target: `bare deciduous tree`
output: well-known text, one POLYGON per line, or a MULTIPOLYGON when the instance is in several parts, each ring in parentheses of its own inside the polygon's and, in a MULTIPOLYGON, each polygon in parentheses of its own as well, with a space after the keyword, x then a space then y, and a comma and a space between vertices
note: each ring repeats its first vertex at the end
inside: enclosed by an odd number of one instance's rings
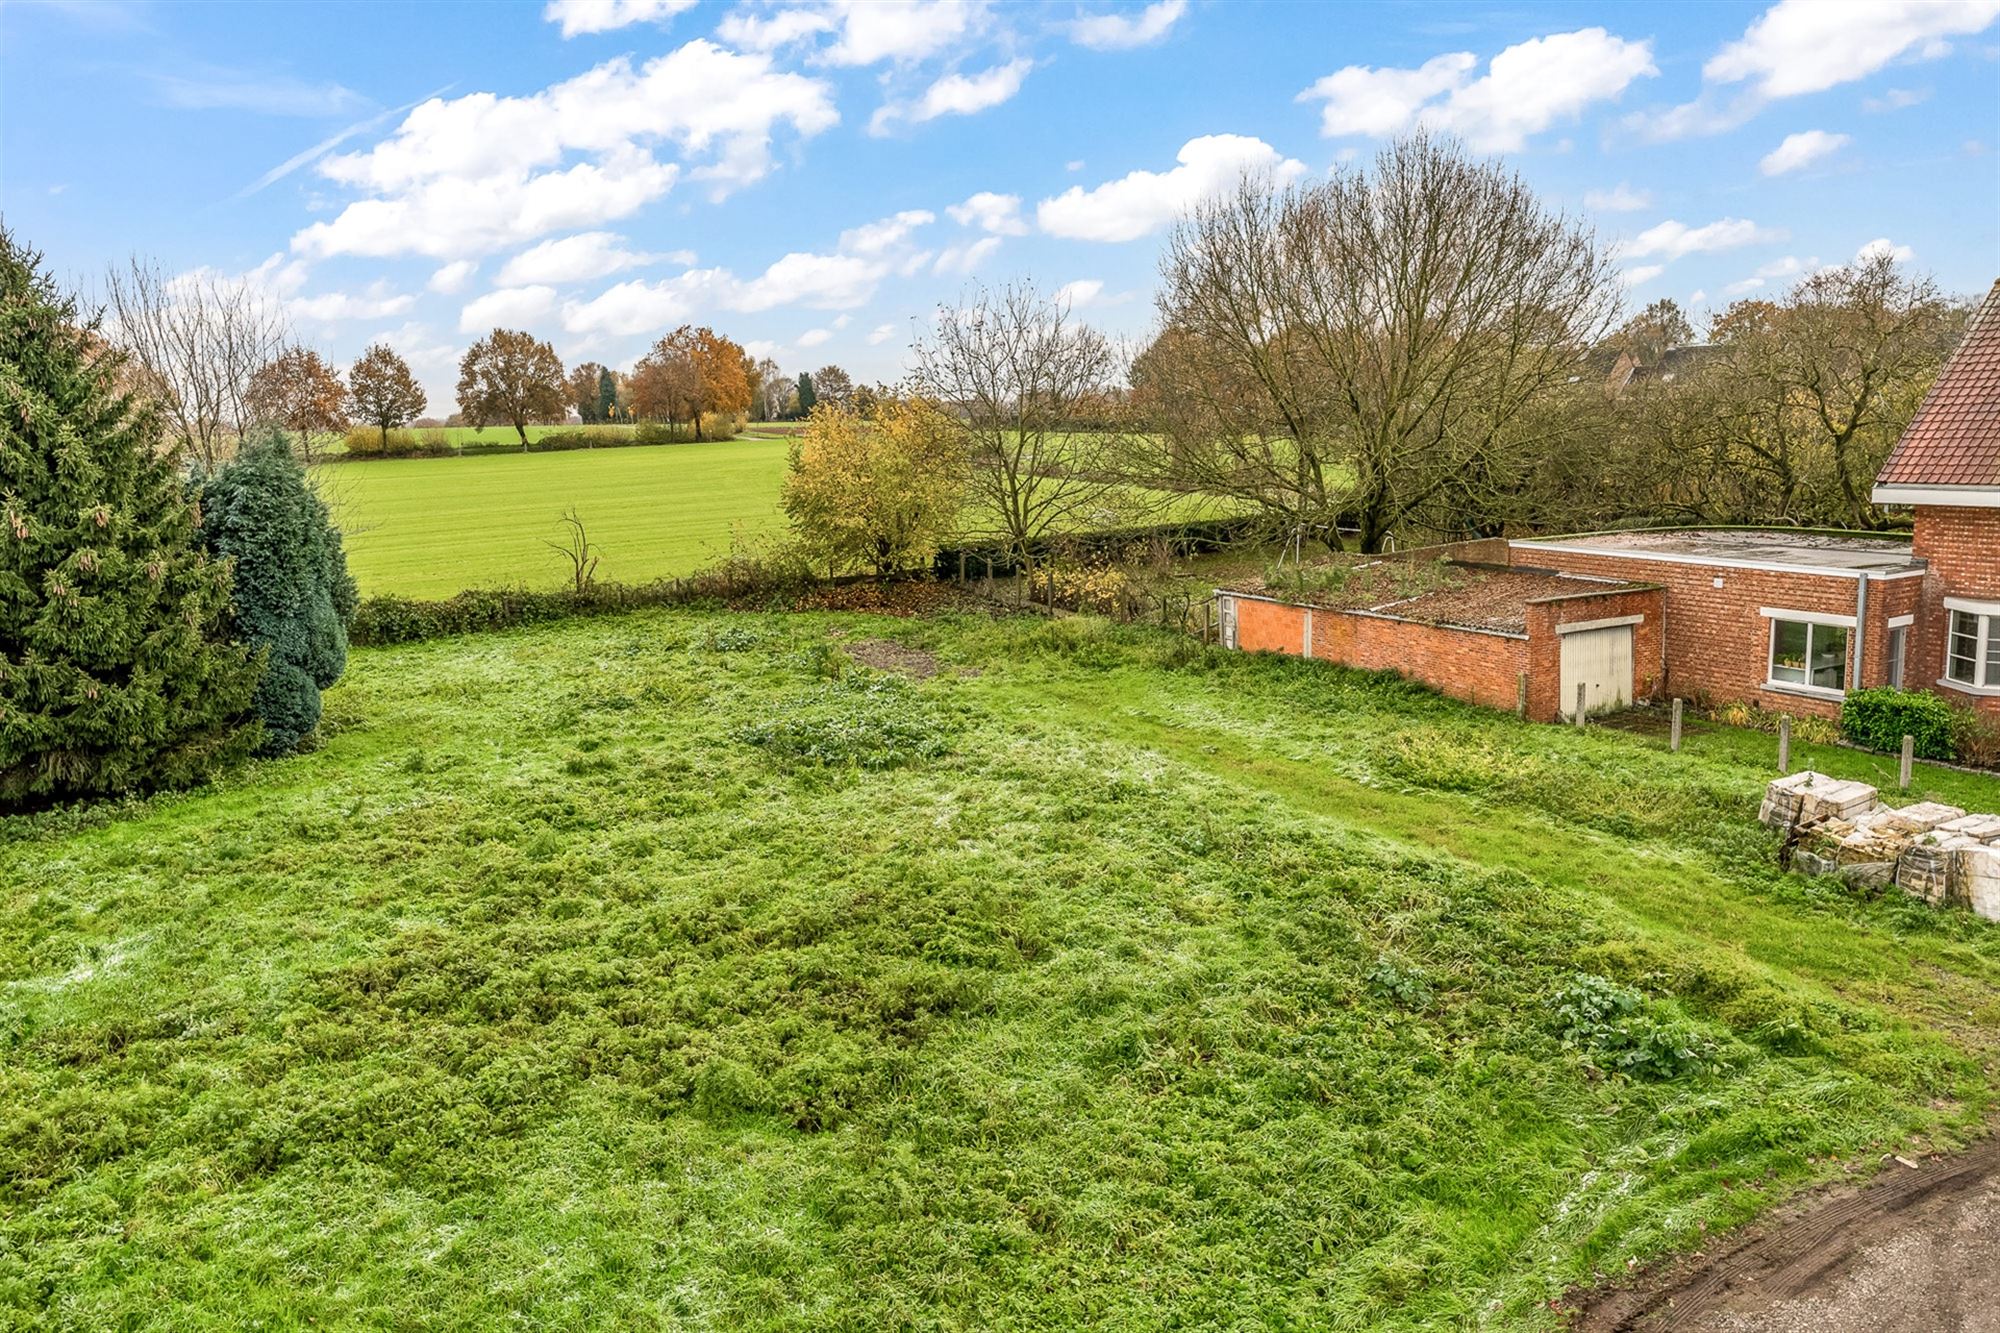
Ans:
POLYGON ((1335 521, 1344 516, 1359 526, 1362 549, 1376 552, 1398 531, 1483 532, 1496 528, 1536 444, 1527 408, 1569 382, 1581 357, 1609 326, 1618 308, 1618 277, 1589 230, 1544 207, 1523 181, 1496 165, 1469 159, 1454 143, 1419 134, 1388 146, 1369 168, 1283 191, 1255 177, 1193 210, 1177 228, 1164 259, 1159 315, 1171 338, 1156 342, 1153 375, 1171 376, 1158 461, 1173 481, 1255 504, 1294 540, 1335 540, 1335 521))
POLYGON ((136 258, 106 274, 106 297, 114 342, 131 354, 148 396, 159 404, 176 449, 202 469, 211 471, 230 456, 253 415, 247 400, 252 374, 275 358, 289 340, 289 326, 281 304, 257 284, 204 270, 169 277, 156 265, 136 258))
POLYGON ((1109 466, 1125 447, 1120 389, 1125 371, 1120 353, 1103 335, 1074 321, 1067 306, 1024 285, 979 294, 967 306, 940 308, 935 334, 916 345, 913 384, 920 395, 943 406, 960 438, 960 451, 969 466, 973 505, 1023 564, 1030 564, 1035 544, 1103 505, 1116 483, 1109 466))

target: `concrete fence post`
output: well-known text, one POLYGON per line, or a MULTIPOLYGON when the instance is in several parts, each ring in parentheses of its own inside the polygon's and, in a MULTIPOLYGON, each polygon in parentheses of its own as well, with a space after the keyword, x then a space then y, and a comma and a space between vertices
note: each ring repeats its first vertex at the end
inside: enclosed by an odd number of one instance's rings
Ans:
POLYGON ((1912 786, 1914 759, 1914 735, 1906 734, 1902 739, 1899 788, 1906 791, 1912 786))
POLYGON ((1672 700, 1671 711, 1670 742, 1670 752, 1678 753, 1682 746, 1683 718, 1683 700, 1677 697, 1672 700))
POLYGON ((962 585, 966 582, 966 551, 961 547, 957 554, 957 561, 958 583, 962 585))
POLYGON ((1516 708, 1517 716, 1525 719, 1528 713, 1529 695, 1529 677, 1526 671, 1517 674, 1517 695, 1516 708))
POLYGON ((1778 770, 1780 777, 1789 774, 1791 770, 1791 726, 1792 720, 1789 715, 1781 715, 1779 720, 1778 741, 1778 770))
POLYGON ((1577 728, 1581 729, 1586 726, 1587 718, 1587 685, 1580 682, 1577 687, 1576 705, 1574 721, 1577 728))

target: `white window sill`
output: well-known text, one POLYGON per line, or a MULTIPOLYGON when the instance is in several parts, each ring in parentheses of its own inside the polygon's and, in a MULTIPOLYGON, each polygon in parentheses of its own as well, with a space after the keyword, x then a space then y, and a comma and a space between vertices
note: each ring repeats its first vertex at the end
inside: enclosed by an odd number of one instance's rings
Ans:
POLYGON ((1937 682, 1938 686, 1958 693, 1976 697, 2000 697, 2000 687, 1992 686, 1979 686, 1944 678, 1937 682))
POLYGON ((1786 682, 1768 680, 1760 687, 1765 691, 1833 701, 1839 701, 1845 698, 1846 690, 1786 682))

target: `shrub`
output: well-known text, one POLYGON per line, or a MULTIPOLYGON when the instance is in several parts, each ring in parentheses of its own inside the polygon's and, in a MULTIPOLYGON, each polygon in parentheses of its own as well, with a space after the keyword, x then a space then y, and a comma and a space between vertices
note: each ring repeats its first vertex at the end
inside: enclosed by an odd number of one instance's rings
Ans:
POLYGON ((1832 744, 1841 740, 1841 728, 1838 722, 1811 714, 1788 715, 1764 708, 1754 703, 1733 701, 1705 710, 1708 719, 1726 725, 1752 729, 1775 734, 1779 729, 1782 716, 1791 716, 1793 735, 1799 740, 1815 744, 1832 744))
POLYGON ((1662 1020, 1647 1012, 1645 999, 1638 991, 1597 975, 1579 974, 1550 998, 1549 1007, 1565 1044, 1584 1051, 1614 1071, 1640 1078, 1670 1079, 1709 1068, 1717 1062, 1715 1044, 1686 1021, 1662 1020))
POLYGON ((119 389, 122 360, 108 353, 92 325, 40 270, 40 258, 0 230, 0 806, 196 783, 248 750, 257 734, 250 708, 258 667, 248 651, 228 638, 230 571, 201 545, 201 512, 167 448, 157 412, 119 389))
POLYGON ((372 426, 360 426, 348 430, 342 438, 346 455, 355 458, 409 456, 436 451, 419 435, 410 429, 392 429, 386 432, 372 426))
POLYGON ((1905 735, 1913 736, 1917 757, 1949 761, 1958 757, 1957 734, 1961 724, 1956 709, 1941 696, 1925 691, 1908 691, 1885 687, 1851 691, 1841 709, 1841 728, 1846 739, 1865 748, 1885 752, 1899 752, 1905 735))
POLYGON ((1979 713, 1967 708, 1958 711, 1953 738, 1955 753, 1960 762, 1986 768, 2000 768, 2000 724, 1979 713))
POLYGON ((321 710, 320 692, 336 682, 347 664, 347 625, 356 608, 356 587, 347 570, 339 532, 281 435, 256 440, 205 486, 203 539, 210 551, 233 562, 232 602, 237 633, 265 656, 264 671, 256 689, 255 707, 264 727, 259 753, 288 754, 316 728, 321 710))

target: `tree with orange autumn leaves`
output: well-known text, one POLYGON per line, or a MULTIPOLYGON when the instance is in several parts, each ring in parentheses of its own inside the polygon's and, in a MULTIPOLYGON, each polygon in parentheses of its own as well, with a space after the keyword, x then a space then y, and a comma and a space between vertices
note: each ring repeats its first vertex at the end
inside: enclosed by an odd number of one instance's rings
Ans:
POLYGON ((691 422, 696 440, 704 439, 705 417, 747 414, 751 403, 751 386, 745 369, 747 358, 742 345, 705 327, 683 326, 658 341, 633 370, 631 394, 634 413, 641 418, 671 423, 691 422))

